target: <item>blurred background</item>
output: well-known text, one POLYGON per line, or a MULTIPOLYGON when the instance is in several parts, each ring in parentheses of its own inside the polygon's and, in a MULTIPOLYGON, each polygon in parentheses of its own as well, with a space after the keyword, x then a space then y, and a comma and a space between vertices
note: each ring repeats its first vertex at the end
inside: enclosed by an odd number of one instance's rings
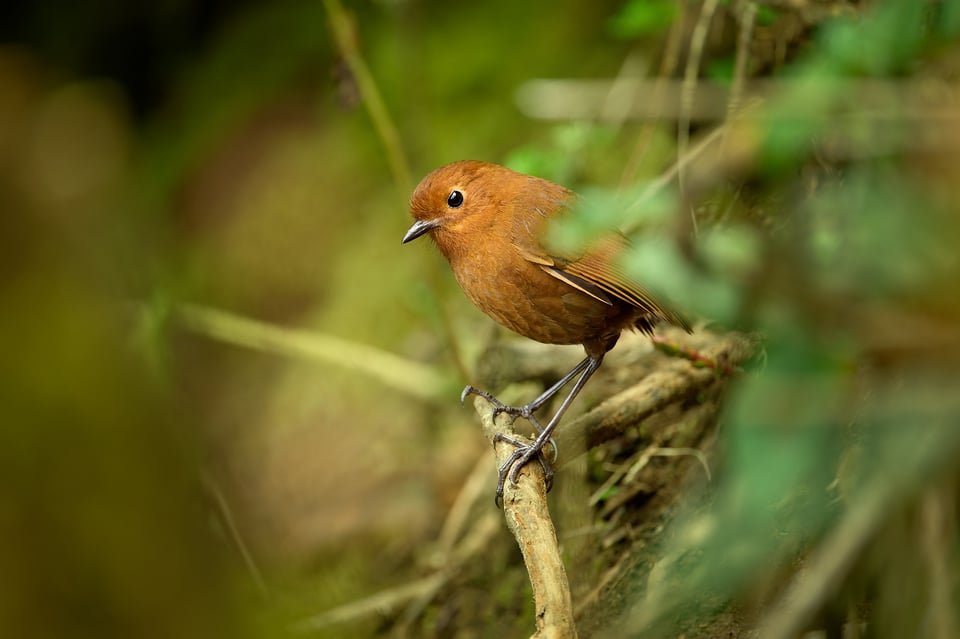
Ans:
POLYGON ((509 339, 463 298, 441 257, 426 243, 401 247, 409 196, 420 177, 443 163, 470 158, 502 163, 579 190, 587 202, 551 239, 574 247, 602 228, 621 227, 635 242, 628 266, 637 278, 669 297, 704 329, 750 335, 755 353, 726 388, 708 438, 712 481, 686 485, 697 461, 657 460, 671 496, 652 521, 644 503, 630 502, 631 531, 572 484, 603 485, 611 470, 594 455, 583 478, 560 478, 553 507, 576 504, 558 523, 584 636, 957 636, 960 283, 960 4, 952 0, 632 0, 454 3, 429 0, 127 3, 7 2, 0 11, 0 321, 4 407, 0 461, 0 629, 8 637, 527 636, 534 628, 528 583, 515 544, 494 518, 492 459, 473 412, 456 401, 463 384, 503 378, 488 354, 509 339), (492 528, 472 554, 449 537, 492 528))

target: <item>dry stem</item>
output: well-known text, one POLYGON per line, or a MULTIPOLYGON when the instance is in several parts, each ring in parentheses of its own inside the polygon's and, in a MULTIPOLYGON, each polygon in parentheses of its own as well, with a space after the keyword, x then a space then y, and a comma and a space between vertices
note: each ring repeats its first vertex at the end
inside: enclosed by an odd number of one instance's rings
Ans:
MULTIPOLYGON (((503 498, 503 510, 507 526, 519 544, 531 583, 535 601, 537 630, 533 636, 538 639, 564 639, 577 637, 570 591, 566 572, 561 558, 555 530, 547 505, 543 472, 538 463, 529 463, 521 469, 518 483, 505 482, 503 498)), ((474 405, 481 418, 485 435, 492 441, 498 431, 515 438, 519 436, 511 430, 512 418, 503 413, 494 421, 490 404, 478 396, 474 405)), ((515 450, 509 443, 497 442, 494 449, 498 467, 506 461, 515 450)))

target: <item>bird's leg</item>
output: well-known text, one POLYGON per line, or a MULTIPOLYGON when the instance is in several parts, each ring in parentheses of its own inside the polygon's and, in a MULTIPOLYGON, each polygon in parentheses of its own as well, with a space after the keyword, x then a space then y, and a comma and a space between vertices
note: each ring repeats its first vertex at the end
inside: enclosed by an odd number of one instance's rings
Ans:
MULTIPOLYGON (((593 358, 589 356, 583 361, 561 381, 566 382, 578 373, 582 373, 571 390, 548 423, 539 433, 538 437, 531 444, 525 444, 513 438, 500 434, 494 436, 494 442, 504 441, 513 445, 517 448, 512 454, 500 467, 495 499, 498 506, 502 504, 502 495, 505 482, 508 478, 516 486, 519 470, 536 455, 543 467, 547 492, 552 486, 553 470, 541 451, 548 441, 552 441, 551 436, 563 415, 591 376, 601 365, 604 356, 593 358)), ((551 388, 555 394, 563 384, 558 384, 551 388)))
POLYGON ((504 404, 491 394, 468 384, 461 393, 461 403, 465 402, 466 398, 471 394, 480 396, 493 405, 493 416, 494 420, 500 413, 506 413, 515 417, 522 417, 532 422, 539 432, 543 432, 536 420, 532 419, 533 413, 541 407, 563 387, 588 367, 592 361, 590 357, 586 357, 566 375, 536 398, 524 406, 515 407, 504 404))
MULTIPOLYGON (((483 398, 494 407, 492 415, 493 420, 501 413, 506 413, 514 417, 522 417, 532 424, 538 434, 543 434, 544 428, 533 414, 540 408, 563 387, 588 367, 593 360, 588 356, 578 363, 575 367, 539 396, 524 406, 515 407, 506 405, 488 392, 467 384, 461 394, 461 403, 463 404, 468 396, 472 394, 483 398)), ((552 471, 545 459, 542 459, 545 475, 552 481, 552 471)), ((558 458, 559 452, 555 442, 550 438, 548 439, 554 451, 553 458, 554 462, 558 458)), ((503 436, 502 441, 509 441, 518 447, 523 445, 503 436)), ((501 484, 498 494, 503 491, 501 484)))

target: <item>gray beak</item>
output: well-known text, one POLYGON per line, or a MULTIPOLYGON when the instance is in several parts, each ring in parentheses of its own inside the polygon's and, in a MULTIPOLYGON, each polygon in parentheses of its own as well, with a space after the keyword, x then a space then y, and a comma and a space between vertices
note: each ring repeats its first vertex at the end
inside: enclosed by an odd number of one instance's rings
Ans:
POLYGON ((403 245, 425 234, 440 225, 438 220, 417 220, 410 228, 404 236, 402 240, 403 245))

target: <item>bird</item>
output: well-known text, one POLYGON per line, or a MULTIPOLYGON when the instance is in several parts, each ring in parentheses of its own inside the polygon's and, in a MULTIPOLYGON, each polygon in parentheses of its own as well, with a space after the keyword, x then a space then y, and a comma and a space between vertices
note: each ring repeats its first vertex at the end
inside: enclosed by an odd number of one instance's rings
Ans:
POLYGON ((623 270, 617 259, 630 247, 627 238, 613 230, 576 255, 565 255, 548 249, 543 238, 549 223, 569 213, 579 197, 564 186, 496 164, 475 160, 462 160, 441 166, 424 177, 411 195, 408 208, 414 221, 402 239, 402 245, 428 235, 448 262, 459 285, 468 298, 487 315, 515 333, 545 344, 581 344, 586 356, 572 370, 530 402, 522 406, 506 406, 488 392, 468 384, 462 391, 461 403, 470 395, 480 395, 492 405, 494 417, 503 412, 529 420, 539 434, 530 444, 498 433, 493 442, 504 441, 516 447, 510 457, 499 467, 495 501, 500 506, 506 480, 516 486, 520 469, 536 457, 543 468, 547 491, 552 486, 553 470, 543 451, 565 412, 626 329, 652 336, 655 325, 664 321, 691 332, 690 323, 679 313, 662 304, 623 270), (534 413, 573 380, 573 386, 544 426, 534 413))

